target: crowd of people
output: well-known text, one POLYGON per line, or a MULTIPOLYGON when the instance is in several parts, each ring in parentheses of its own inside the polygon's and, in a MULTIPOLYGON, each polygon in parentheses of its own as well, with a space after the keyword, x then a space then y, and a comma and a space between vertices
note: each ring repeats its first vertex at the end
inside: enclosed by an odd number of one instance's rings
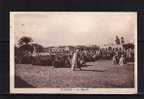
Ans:
POLYGON ((72 57, 72 63, 71 67, 73 71, 75 67, 76 67, 80 68, 81 71, 81 67, 81 66, 85 64, 86 62, 91 61, 95 61, 101 59, 107 59, 112 60, 112 63, 115 64, 123 65, 128 63, 129 62, 133 62, 134 60, 134 48, 123 49, 121 48, 115 48, 111 49, 104 48, 97 50, 75 50, 72 57))
MULTIPOLYGON (((134 60, 134 48, 126 48, 128 49, 122 48, 108 48, 90 49, 78 49, 76 48, 73 50, 61 52, 51 52, 47 53, 47 55, 40 54, 40 53, 37 55, 36 56, 30 55, 30 53, 24 55, 23 59, 20 60, 26 61, 24 60, 30 60, 31 58, 31 63, 35 65, 47 65, 57 67, 65 66, 69 67, 71 66, 74 70, 75 66, 80 68, 80 67, 84 66, 86 62, 90 62, 100 60, 111 60, 113 64, 118 64, 123 65, 129 62, 133 62, 134 60)), ((26 62, 22 62, 24 63, 26 62)))
POLYGON ((21 45, 19 48, 15 47, 15 62, 18 63, 22 63, 27 64, 25 63, 30 63, 34 65, 45 65, 57 67, 65 67, 63 66, 71 67, 73 71, 76 67, 80 68, 85 65, 86 62, 91 62, 101 60, 111 60, 113 64, 117 64, 122 65, 126 64, 129 62, 134 62, 134 44, 132 43, 125 43, 124 37, 118 38, 120 37, 116 36, 115 43, 116 44, 106 45, 105 45, 102 47, 94 45, 90 46, 64 46, 43 48, 41 45, 37 44, 28 44, 27 41, 31 41, 31 38, 25 37, 21 38, 20 41, 21 43, 25 45, 21 45), (49 49, 47 50, 43 51, 45 50, 43 49, 49 49))

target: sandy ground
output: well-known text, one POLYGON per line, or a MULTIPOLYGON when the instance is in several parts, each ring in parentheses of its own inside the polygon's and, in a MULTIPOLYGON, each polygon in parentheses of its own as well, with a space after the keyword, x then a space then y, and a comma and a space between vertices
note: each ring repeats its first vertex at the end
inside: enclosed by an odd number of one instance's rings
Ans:
POLYGON ((94 88, 129 88, 134 87, 134 68, 133 70, 134 65, 132 64, 128 64, 123 66, 117 65, 113 65, 111 61, 107 60, 99 60, 99 61, 87 63, 87 66, 83 67, 81 71, 78 69, 75 71, 71 71, 71 69, 69 68, 55 68, 52 66, 39 66, 28 64, 16 64, 16 80, 15 87, 22 87, 26 88, 28 87, 47 88, 73 88, 77 87, 94 88))

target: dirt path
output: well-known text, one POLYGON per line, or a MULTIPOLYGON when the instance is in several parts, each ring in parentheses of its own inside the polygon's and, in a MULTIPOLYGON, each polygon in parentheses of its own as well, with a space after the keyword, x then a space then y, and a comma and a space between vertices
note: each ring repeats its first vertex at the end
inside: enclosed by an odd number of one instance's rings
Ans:
MULTIPOLYGON (((104 60, 100 60, 102 61, 99 61, 87 63, 87 66, 82 68, 82 70, 81 72, 78 68, 76 71, 71 71, 70 68, 54 68, 51 66, 36 66, 29 64, 17 64, 16 67, 16 76, 20 77, 23 80, 34 87, 38 87, 42 88, 47 87, 54 87, 52 88, 59 87, 73 87, 71 88, 78 87, 99 88, 117 88, 132 87, 134 86, 133 75, 133 64, 126 65, 124 66, 116 65, 112 65, 111 61, 104 60)), ((16 86, 18 85, 16 82, 16 86)))

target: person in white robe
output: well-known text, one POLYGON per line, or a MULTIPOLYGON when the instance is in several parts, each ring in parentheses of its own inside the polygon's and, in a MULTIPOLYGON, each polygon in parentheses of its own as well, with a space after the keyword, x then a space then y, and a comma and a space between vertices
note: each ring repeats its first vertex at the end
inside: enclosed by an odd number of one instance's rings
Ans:
POLYGON ((125 61, 125 59, 124 55, 121 55, 119 62, 120 65, 123 66, 125 61))
POLYGON ((78 64, 78 51, 80 50, 76 50, 73 55, 72 60, 71 69, 74 70, 75 70, 76 67, 79 67, 77 66, 78 64))

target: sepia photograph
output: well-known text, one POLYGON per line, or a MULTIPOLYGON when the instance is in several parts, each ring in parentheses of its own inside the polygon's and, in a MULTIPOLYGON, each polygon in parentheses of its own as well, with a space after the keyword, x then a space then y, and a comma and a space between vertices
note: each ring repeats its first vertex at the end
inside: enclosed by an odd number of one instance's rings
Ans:
POLYGON ((10 93, 14 94, 18 93, 37 94, 137 94, 137 55, 137 12, 10 12, 10 54, 10 93))

